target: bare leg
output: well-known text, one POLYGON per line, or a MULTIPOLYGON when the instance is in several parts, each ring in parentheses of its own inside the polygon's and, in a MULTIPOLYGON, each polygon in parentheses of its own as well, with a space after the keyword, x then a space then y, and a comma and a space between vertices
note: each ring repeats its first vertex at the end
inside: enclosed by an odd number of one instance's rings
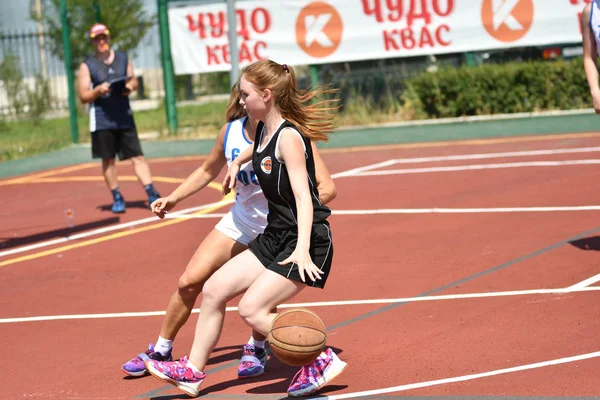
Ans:
POLYGON ((198 296, 201 292, 205 283, 213 273, 229 260, 246 249, 247 247, 235 241, 214 228, 200 245, 189 262, 184 272, 179 279, 179 285, 169 302, 166 314, 161 327, 160 336, 169 340, 174 340, 178 332, 189 318, 198 296))
MULTIPOLYGON (((267 337, 257 331, 253 329, 251 334, 253 339, 257 341, 263 341, 267 339, 267 337)), ((276 314, 277 314, 277 309, 276 307, 271 310, 271 313, 276 314)))
POLYGON ((137 156, 130 158, 136 175, 141 184, 145 186, 152 183, 152 178, 150 168, 147 162, 143 156, 137 156))
POLYGON ((273 309, 278 305, 290 299, 305 288, 306 284, 288 279, 272 271, 265 269, 258 279, 256 279, 248 289, 240 301, 238 306, 240 315, 245 322, 256 331, 266 337, 273 320, 277 314, 273 313, 273 309))
POLYGON ((108 187, 111 191, 118 188, 117 168, 116 167, 114 158, 102 158, 102 165, 103 175, 106 183, 108 187))
POLYGON ((216 272, 212 276, 204 285, 203 300, 201 305, 193 344, 188 360, 197 368, 202 371, 206 366, 210 355, 219 340, 224 320, 226 302, 244 291, 251 285, 253 281, 266 270, 260 262, 248 249, 228 262, 216 272))

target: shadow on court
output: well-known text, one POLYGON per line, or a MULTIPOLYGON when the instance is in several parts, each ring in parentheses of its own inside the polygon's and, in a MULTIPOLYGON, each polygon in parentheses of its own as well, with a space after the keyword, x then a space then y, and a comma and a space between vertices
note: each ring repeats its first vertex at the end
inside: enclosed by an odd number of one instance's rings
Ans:
POLYGON ((107 218, 100 220, 77 225, 69 228, 69 227, 52 230, 21 237, 9 238, 1 238, 5 240, 0 243, 0 249, 8 249, 24 245, 36 243, 47 240, 67 237, 88 230, 95 229, 118 223, 120 222, 120 218, 116 216, 115 217, 107 218))
MULTIPOLYGON (((148 201, 137 200, 139 201, 126 201, 126 208, 139 208, 149 210, 149 206, 147 202, 148 201)), ((97 209, 104 211, 112 212, 111 210, 112 206, 112 202, 111 204, 106 204, 98 206, 97 209)))
POLYGON ((600 236, 592 236, 594 237, 584 238, 568 242, 572 245, 582 250, 585 250, 590 251, 588 250, 600 251, 600 236))

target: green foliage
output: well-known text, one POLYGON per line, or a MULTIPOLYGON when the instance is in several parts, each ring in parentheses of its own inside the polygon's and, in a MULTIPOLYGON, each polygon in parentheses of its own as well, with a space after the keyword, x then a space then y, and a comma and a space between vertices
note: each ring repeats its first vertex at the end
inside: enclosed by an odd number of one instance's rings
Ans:
MULTIPOLYGON (((142 0, 101 0, 100 5, 101 22, 108 26, 111 34, 111 45, 122 51, 133 51, 138 45, 147 32, 156 22, 156 16, 149 16, 144 10, 142 0)), ((96 11, 91 0, 68 0, 67 6, 72 56, 72 69, 75 71, 88 54, 92 52, 88 36, 89 29, 96 21, 96 11)), ((48 8, 42 17, 51 49, 57 56, 64 60, 64 49, 62 41, 62 26, 60 16, 60 0, 48 0, 48 8)), ((32 15, 31 19, 37 19, 32 15)))
POLYGON ((25 104, 22 98, 23 75, 18 56, 11 51, 9 51, 5 56, 0 66, 0 78, 10 104, 15 115, 20 116, 23 112, 25 104))
POLYGON ((576 60, 547 62, 541 61, 483 65, 474 68, 464 67, 456 68, 442 67, 436 72, 424 72, 418 76, 407 81, 408 88, 404 94, 405 108, 410 105, 414 114, 424 118, 439 118, 506 113, 532 112, 546 110, 560 110, 590 107, 589 92, 581 59, 576 60))
POLYGON ((13 53, 9 51, 0 64, 0 81, 5 90, 14 115, 18 118, 23 116, 26 111, 28 118, 36 125, 38 126, 43 116, 51 107, 51 92, 48 80, 40 74, 36 75, 32 87, 26 86, 20 64, 19 58, 13 53))
POLYGON ((28 115, 31 121, 37 126, 39 126, 44 114, 51 108, 52 98, 50 87, 48 80, 40 74, 36 74, 33 88, 26 88, 26 100, 28 107, 28 115))

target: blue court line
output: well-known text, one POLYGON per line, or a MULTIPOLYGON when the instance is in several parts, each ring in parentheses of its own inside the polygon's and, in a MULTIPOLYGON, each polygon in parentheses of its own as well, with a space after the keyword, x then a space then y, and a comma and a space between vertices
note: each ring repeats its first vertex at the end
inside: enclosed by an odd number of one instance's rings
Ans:
MULTIPOLYGON (((587 231, 565 240, 553 244, 533 252, 496 266, 434 289, 422 293, 414 297, 423 297, 444 291, 445 290, 490 274, 496 272, 550 251, 576 240, 578 240, 600 231, 600 227, 595 228, 587 231)), ((326 331, 331 331, 363 320, 396 308, 409 303, 410 302, 402 302, 389 305, 328 327, 326 331)), ((146 393, 135 396, 133 398, 151 398, 168 389, 174 388, 171 384, 146 393)), ((207 371, 207 375, 218 372, 231 367, 237 366, 239 359, 207 371)), ((253 398, 263 397, 258 395, 252 395, 253 398)), ((205 395, 201 397, 215 397, 217 396, 205 395)), ((287 398, 287 396, 277 396, 277 398, 287 398)), ((234 398, 230 394, 228 398, 234 398)), ((509 399, 500 397, 499 399, 509 399)))

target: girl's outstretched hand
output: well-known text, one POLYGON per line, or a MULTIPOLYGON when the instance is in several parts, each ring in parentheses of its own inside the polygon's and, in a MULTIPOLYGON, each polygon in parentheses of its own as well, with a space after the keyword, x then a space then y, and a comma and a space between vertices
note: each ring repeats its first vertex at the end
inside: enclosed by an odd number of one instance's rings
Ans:
POLYGON ((230 193, 231 189, 235 188, 237 175, 240 171, 240 167, 237 163, 233 162, 230 166, 224 178, 222 185, 222 195, 226 195, 230 193))
POLYGON ((279 265, 283 265, 291 263, 297 264, 300 276, 303 282, 306 282, 305 273, 314 282, 323 278, 320 277, 324 272, 318 268, 313 262, 308 252, 295 249, 293 253, 286 259, 278 263, 279 265))
POLYGON ((167 197, 163 197, 156 200, 150 205, 150 208, 153 213, 161 219, 163 219, 168 212, 176 206, 177 201, 169 196, 167 197))

